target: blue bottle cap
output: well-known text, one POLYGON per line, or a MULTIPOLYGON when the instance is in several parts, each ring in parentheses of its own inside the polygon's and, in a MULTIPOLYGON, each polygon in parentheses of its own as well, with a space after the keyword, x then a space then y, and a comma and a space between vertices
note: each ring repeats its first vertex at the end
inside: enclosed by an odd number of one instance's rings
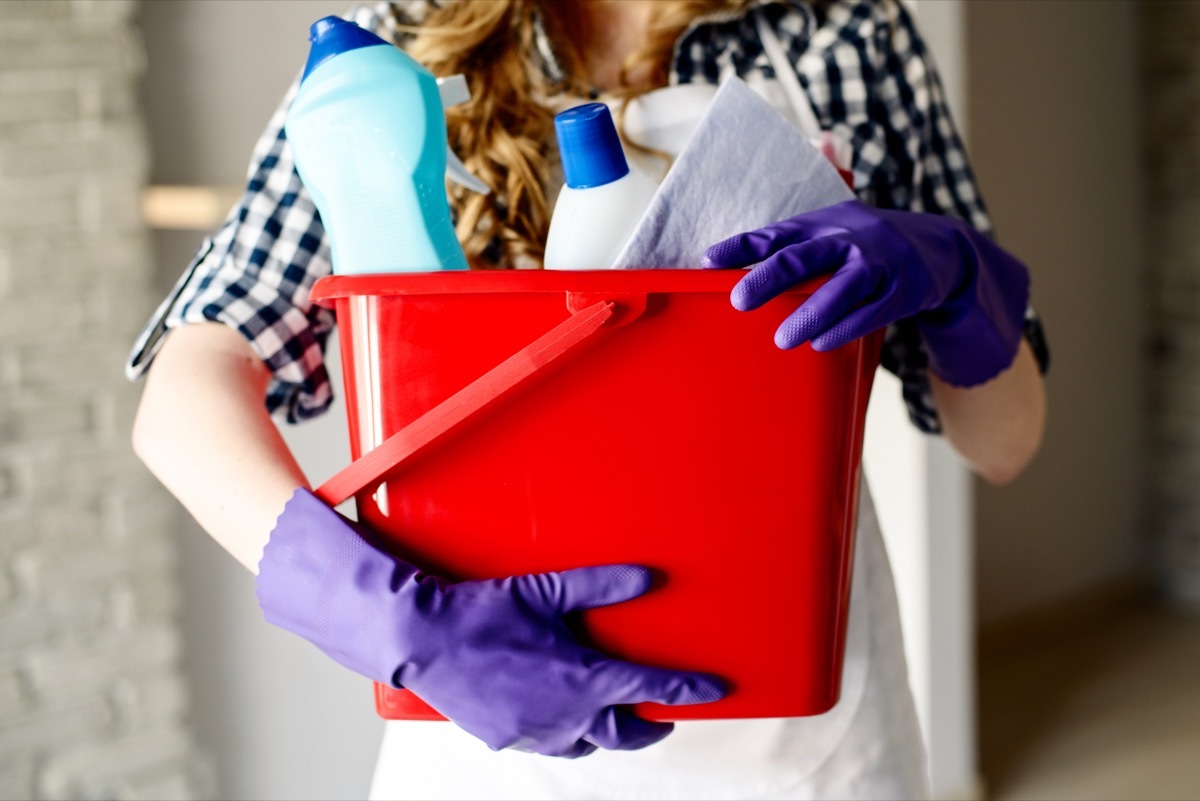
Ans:
POLYGON ((333 57, 347 51, 359 48, 390 43, 354 23, 336 16, 327 16, 312 24, 310 28, 310 40, 312 44, 301 80, 306 79, 310 73, 323 63, 333 57))
POLYGON ((629 173, 629 168, 608 107, 602 103, 590 103, 569 109, 555 116, 555 125, 566 186, 577 189, 598 187, 612 182, 629 173))

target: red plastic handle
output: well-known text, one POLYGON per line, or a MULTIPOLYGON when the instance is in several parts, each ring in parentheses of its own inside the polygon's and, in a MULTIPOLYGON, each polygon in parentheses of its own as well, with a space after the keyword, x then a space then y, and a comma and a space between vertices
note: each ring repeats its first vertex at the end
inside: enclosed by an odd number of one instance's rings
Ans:
POLYGON ((573 314, 569 318, 391 436, 378 446, 328 480, 314 494, 330 506, 336 506, 384 477, 403 462, 415 456, 504 394, 600 329, 614 314, 615 304, 607 299, 592 304, 573 314))

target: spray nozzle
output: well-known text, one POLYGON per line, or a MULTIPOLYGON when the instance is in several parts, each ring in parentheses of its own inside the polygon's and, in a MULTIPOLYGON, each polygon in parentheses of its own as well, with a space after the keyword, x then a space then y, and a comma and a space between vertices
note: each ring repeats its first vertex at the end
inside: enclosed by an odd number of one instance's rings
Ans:
MULTIPOLYGON (((446 174, 450 180, 467 189, 485 195, 490 193, 490 188, 478 178, 468 171, 456 154, 448 146, 446 174)), ((437 78, 437 82, 443 109, 466 102, 471 97, 465 76, 458 74, 442 78, 437 78)))
MULTIPOLYGON (((318 67, 340 53, 364 47, 390 44, 383 39, 351 21, 335 16, 326 16, 310 25, 310 52, 301 79, 301 83, 318 67)), ((456 154, 447 147, 447 161, 446 174, 448 178, 463 187, 485 195, 490 193, 490 188, 467 170, 456 154)), ((438 87, 443 109, 466 102, 471 97, 464 75, 455 75, 437 79, 438 87)))

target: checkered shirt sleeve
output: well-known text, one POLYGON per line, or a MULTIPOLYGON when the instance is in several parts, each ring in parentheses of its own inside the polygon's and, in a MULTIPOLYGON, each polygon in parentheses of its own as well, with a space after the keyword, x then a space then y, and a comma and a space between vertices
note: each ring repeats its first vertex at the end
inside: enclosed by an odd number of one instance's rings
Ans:
MULTIPOLYGON (((750 13, 764 16, 777 35, 797 73, 822 127, 851 146, 855 192, 861 201, 882 208, 942 214, 958 217, 991 237, 993 227, 948 107, 935 64, 908 10, 898 0, 841 0, 815 5, 799 0, 761 0, 750 13)), ((777 76, 755 32, 754 17, 749 15, 691 29, 678 44, 672 81, 717 83, 735 74, 751 85, 777 76)), ((911 421, 923 432, 939 433, 940 425, 930 386, 928 358, 920 336, 911 322, 903 321, 888 328, 881 356, 881 365, 899 377, 911 421)), ((1033 309, 1026 310, 1025 333, 1044 372, 1049 358, 1041 323, 1033 309)))
MULTIPOLYGON (((169 296, 161 304, 137 340, 125 369, 130 380, 145 374, 169 330, 181 325, 208 321, 222 323, 240 332, 273 374, 266 400, 267 410, 293 423, 325 412, 332 401, 332 390, 324 359, 324 347, 335 322, 330 311, 310 302, 310 292, 317 279, 331 272, 330 249, 318 212, 298 176, 282 127, 299 82, 294 82, 254 148, 245 191, 215 235, 205 241, 169 296)), ((397 22, 418 22, 425 3, 359 6, 346 17, 386 39, 397 41, 397 22), (405 6, 412 8, 414 16, 405 15, 405 6)))

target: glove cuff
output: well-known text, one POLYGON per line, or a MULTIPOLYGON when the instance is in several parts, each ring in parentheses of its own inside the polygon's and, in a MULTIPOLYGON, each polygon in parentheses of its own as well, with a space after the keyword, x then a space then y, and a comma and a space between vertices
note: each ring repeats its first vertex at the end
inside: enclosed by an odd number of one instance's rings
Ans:
POLYGON ((1030 294, 1029 272, 1021 262, 981 235, 976 234, 967 248, 975 265, 973 278, 952 301, 934 310, 917 315, 914 321, 923 338, 932 371, 949 384, 964 388, 980 385, 994 378, 1013 364, 1022 338, 1030 294))
POLYGON ((399 590, 418 570, 371 546, 360 527, 319 500, 308 490, 300 487, 287 502, 273 529, 259 565, 255 592, 266 621, 305 638, 340 664, 376 681, 390 684, 403 659, 395 647, 393 607, 399 590))

